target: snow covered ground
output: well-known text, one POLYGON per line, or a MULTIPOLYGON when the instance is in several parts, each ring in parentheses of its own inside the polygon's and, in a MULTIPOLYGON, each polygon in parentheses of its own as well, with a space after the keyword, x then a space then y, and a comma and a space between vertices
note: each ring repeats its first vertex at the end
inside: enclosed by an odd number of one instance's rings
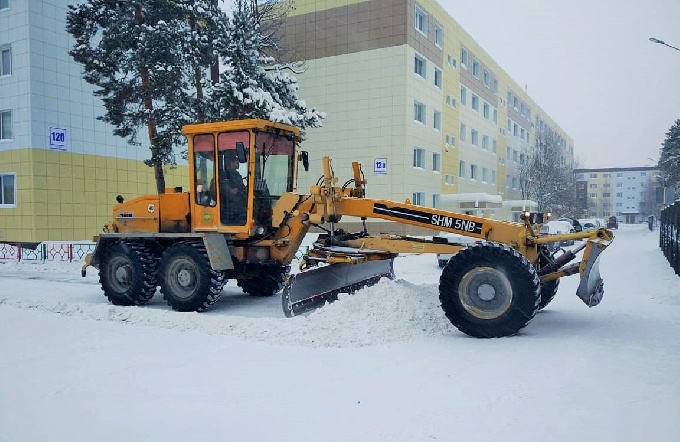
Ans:
POLYGON ((680 440, 680 282, 658 248, 658 232, 649 232, 645 226, 622 226, 600 263, 606 294, 601 304, 589 310, 575 295, 578 277, 563 278, 557 298, 516 337, 488 340, 469 338, 450 325, 439 308, 437 285, 440 272, 434 256, 401 256, 394 262, 399 281, 385 281, 304 317, 283 318, 279 297, 262 299, 246 297, 231 281, 214 309, 202 314, 173 312, 158 295, 145 307, 117 307, 108 304, 99 287, 96 271, 81 279, 78 264, 0 264, 0 441, 230 440, 235 441, 676 441, 680 440))

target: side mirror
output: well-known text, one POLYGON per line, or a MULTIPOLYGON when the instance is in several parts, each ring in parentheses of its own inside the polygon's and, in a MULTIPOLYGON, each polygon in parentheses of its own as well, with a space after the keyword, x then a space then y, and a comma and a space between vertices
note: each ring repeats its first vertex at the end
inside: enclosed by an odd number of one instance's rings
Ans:
POLYGON ((304 170, 307 171, 309 170, 309 156, 307 151, 301 151, 301 156, 304 170))
POLYGON ((247 161, 247 156, 245 147, 243 142, 237 142, 236 145, 236 152, 239 163, 246 163, 247 161))

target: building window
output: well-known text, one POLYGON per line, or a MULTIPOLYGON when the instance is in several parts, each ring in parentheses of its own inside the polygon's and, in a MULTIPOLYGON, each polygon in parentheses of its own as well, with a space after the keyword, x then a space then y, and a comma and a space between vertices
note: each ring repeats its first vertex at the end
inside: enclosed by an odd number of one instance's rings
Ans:
POLYGON ((603 195, 603 197, 610 197, 611 194, 608 192, 604 192, 603 195))
POLYGON ((461 48, 461 58, 460 56, 461 62, 461 66, 466 69, 467 69, 468 57, 468 53, 466 49, 465 48, 461 48))
POLYGON ((480 145, 479 144, 478 135, 478 131, 474 129, 472 129, 471 132, 471 143, 476 146, 480 145))
POLYGON ((593 189, 594 187, 595 189, 599 187, 598 186, 596 183, 591 183, 589 186, 589 188, 593 189))
POLYGON ((0 47, 0 75, 4 76, 7 75, 11 75, 12 71, 11 60, 11 45, 4 45, 0 47))
POLYGON ((493 120, 494 124, 498 125, 498 111, 495 107, 493 110, 493 120))
POLYGON ((518 135, 518 125, 515 123, 513 123, 513 134, 516 138, 518 135))
POLYGON ((439 208, 440 204, 440 195, 438 194, 433 194, 432 197, 432 207, 435 208, 439 208))
POLYGON ((512 129, 512 123, 510 118, 508 118, 507 121, 507 129, 509 133, 512 129))
POLYGON ((424 124, 426 123, 426 105, 420 102, 416 101, 414 103, 414 120, 424 124))
POLYGON ((435 130, 441 131, 441 124, 442 120, 441 116, 441 112, 435 110, 434 113, 434 122, 433 126, 435 130))
POLYGON ((6 173, 0 173, 0 207, 16 207, 16 173, 6 173))
POLYGON ((419 7, 416 4, 415 9, 415 28, 427 37, 427 31, 428 17, 424 10, 419 7))
POLYGON ((640 176, 642 177, 646 177, 647 175, 648 174, 644 171, 642 171, 641 173, 640 171, 640 176))
POLYGON ((476 111, 479 111, 479 97, 475 94, 473 92, 472 97, 472 109, 476 111))
POLYGON ((497 140, 495 139, 493 140, 492 141, 492 152, 494 155, 497 154, 497 140))
POLYGON ((467 130, 466 125, 463 123, 461 123, 460 126, 459 137, 462 142, 466 142, 467 140, 466 134, 467 130))
POLYGON ((435 171, 440 171, 441 169, 441 155, 438 153, 433 153, 432 160, 432 170, 435 171))
POLYGON ((484 167, 483 169, 482 167, 482 181, 484 182, 488 182, 488 169, 484 167))
POLYGON ((5 110, 0 112, 0 140, 11 139, 13 138, 12 129, 12 110, 5 110))
POLYGON ((498 92, 498 79, 493 79, 493 91, 496 95, 498 92))
POLYGON ((483 117, 488 120, 490 117, 490 106, 488 103, 484 102, 483 105, 483 117))
POLYGON ((593 198, 597 198, 597 193, 589 193, 589 197, 593 198))
POLYGON ((621 178, 623 177, 623 173, 617 173, 616 176, 617 178, 621 178))
POLYGON ((455 69, 456 67, 456 60, 452 55, 448 54, 447 54, 447 61, 450 66, 455 69))
POLYGON ((425 196, 424 192, 414 192, 412 195, 412 204, 422 206, 424 202, 425 196))
POLYGON ((623 186, 623 184, 621 183, 617 183, 616 186, 618 188, 622 188, 623 186))
POLYGON ((466 174, 465 168, 466 166, 465 161, 461 160, 459 162, 459 173, 458 173, 460 178, 465 178, 465 172, 466 174))
POLYGON ((597 178, 598 176, 598 174, 596 173, 591 173, 590 176, 590 178, 597 178))
POLYGON ((623 197, 623 193, 621 192, 619 192, 615 195, 620 198, 621 197, 623 197))
POLYGON ((603 176, 603 178, 611 178, 611 174, 609 173, 604 173, 603 176))
POLYGON ((438 68, 435 68, 434 83, 435 86, 441 89, 442 87, 442 70, 438 68))
POLYGON ((489 146, 489 136, 487 135, 483 135, 482 140, 482 148, 486 150, 488 150, 489 146))
POLYGON ((470 179, 476 180, 478 177, 478 166, 473 164, 471 164, 470 167, 470 179))
POLYGON ((443 42, 443 30, 441 26, 437 24, 435 24, 435 45, 440 48, 442 48, 443 42))
POLYGON ((479 79, 479 78, 480 72, 479 74, 480 67, 479 62, 475 59, 473 59, 472 64, 472 73, 475 78, 479 79))
POLYGON ((497 174, 496 170, 492 170, 491 173, 491 182, 492 184, 496 184, 496 174, 497 174))
POLYGON ((490 87, 490 73, 487 69, 483 69, 483 82, 486 87, 490 87))
POLYGON ((414 146, 413 155, 413 167, 424 168, 425 166, 425 150, 421 148, 415 147, 414 146))
POLYGON ((447 105, 454 108, 456 107, 456 99, 451 96, 447 95, 446 102, 447 105))
POLYGON ((415 64, 414 71, 416 74, 420 76, 424 79, 426 78, 426 60, 422 57, 418 55, 415 55, 415 64))

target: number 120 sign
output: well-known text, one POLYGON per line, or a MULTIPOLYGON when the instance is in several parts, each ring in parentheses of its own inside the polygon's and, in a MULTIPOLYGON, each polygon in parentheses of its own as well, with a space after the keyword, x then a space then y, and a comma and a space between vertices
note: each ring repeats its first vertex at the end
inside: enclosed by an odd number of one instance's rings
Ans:
POLYGON ((58 128, 54 127, 50 127, 50 149, 54 150, 67 151, 67 134, 66 129, 58 128))

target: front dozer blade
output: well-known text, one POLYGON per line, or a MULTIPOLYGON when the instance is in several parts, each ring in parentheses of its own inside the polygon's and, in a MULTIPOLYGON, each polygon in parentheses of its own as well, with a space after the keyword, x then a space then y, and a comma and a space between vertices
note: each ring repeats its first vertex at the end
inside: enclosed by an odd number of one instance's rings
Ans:
POLYGON ((604 294, 603 281, 600 275, 599 266, 599 261, 602 251, 609 245, 610 241, 598 240, 591 240, 587 246, 584 255, 584 260, 581 264, 582 269, 580 283, 576 294, 584 303, 590 307, 598 305, 602 299, 604 294))
POLYGON ((364 287, 375 284, 383 277, 393 278, 393 259, 385 259, 383 260, 374 260, 362 263, 338 263, 316 268, 290 276, 284 288, 282 298, 283 311, 286 317, 292 317, 318 308, 329 302, 336 300, 339 293, 352 293, 364 287))

